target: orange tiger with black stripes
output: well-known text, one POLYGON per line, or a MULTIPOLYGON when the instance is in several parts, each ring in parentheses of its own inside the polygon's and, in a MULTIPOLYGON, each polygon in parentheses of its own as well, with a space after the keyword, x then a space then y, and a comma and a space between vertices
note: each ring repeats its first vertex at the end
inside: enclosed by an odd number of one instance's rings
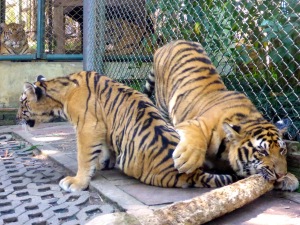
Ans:
POLYGON ((282 130, 278 130, 276 126, 265 120, 256 108, 244 94, 234 91, 227 90, 219 74, 201 45, 191 41, 177 40, 169 43, 157 50, 154 56, 153 70, 147 80, 144 91, 149 97, 155 91, 156 104, 161 112, 175 127, 180 136, 180 141, 173 152, 174 166, 182 173, 191 174, 200 167, 215 169, 225 172, 224 165, 229 165, 239 177, 246 177, 250 175, 259 173, 267 180, 276 182, 279 189, 292 191, 298 188, 299 182, 293 174, 287 172, 286 154, 287 150, 285 144, 281 138, 282 130))
POLYGON ((25 25, 25 24, 24 20, 20 23, 11 23, 7 24, 3 23, 0 24, 0 27, 2 30, 0 37, 0 54, 6 55, 9 54, 13 55, 18 54, 30 54, 27 37, 26 33, 24 29, 25 25))
POLYGON ((146 184, 164 187, 216 187, 226 185, 234 181, 236 176, 213 174, 197 169, 192 173, 179 173, 175 167, 172 155, 179 140, 178 132, 166 122, 152 102, 147 96, 133 89, 95 72, 87 72, 83 71, 64 77, 60 77, 49 80, 40 75, 35 83, 25 83, 18 113, 16 118, 32 127, 36 124, 49 121, 57 116, 67 119, 72 123, 76 130, 77 138, 77 148, 78 170, 76 176, 63 178, 59 184, 66 191, 76 191, 86 189, 96 169, 107 168, 112 168, 115 161, 124 173, 137 179, 146 184))

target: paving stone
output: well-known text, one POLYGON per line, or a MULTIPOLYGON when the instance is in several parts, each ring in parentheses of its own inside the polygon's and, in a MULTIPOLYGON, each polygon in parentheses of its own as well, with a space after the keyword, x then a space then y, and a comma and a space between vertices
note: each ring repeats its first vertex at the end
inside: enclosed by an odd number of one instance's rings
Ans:
POLYGON ((49 190, 56 191, 61 191, 61 189, 58 184, 45 184, 35 183, 31 183, 27 185, 27 188, 32 189, 37 189, 39 193, 40 192, 44 192, 49 190))
POLYGON ((81 205, 85 203, 89 200, 89 192, 85 191, 79 191, 81 192, 76 192, 70 193, 61 198, 57 203, 60 204, 62 204, 66 202, 70 205, 74 205, 77 206, 81 205))
POLYGON ((2 142, 6 142, 12 140, 12 135, 8 134, 2 134, 4 135, 0 135, 0 146, 2 142))
POLYGON ((92 205, 85 207, 82 209, 80 211, 77 215, 78 220, 80 220, 83 224, 83 221, 86 221, 92 218, 97 215, 97 216, 100 214, 105 214, 112 213, 115 211, 113 207, 107 204, 105 205, 92 205))
MULTIPOLYGON (((43 215, 36 218, 28 220, 25 224, 24 222, 24 225, 43 225, 50 224, 49 222, 49 218, 53 215, 47 214, 41 214, 43 215)), ((10 225, 9 223, 8 225, 10 225)))
POLYGON ((69 204, 65 203, 64 204, 53 207, 46 211, 45 214, 50 213, 54 213, 54 216, 49 219, 51 220, 47 221, 51 224, 63 223, 65 221, 76 219, 76 215, 80 210, 80 208, 76 206, 70 206, 69 204))
POLYGON ((68 193, 64 191, 59 187, 58 182, 65 176, 55 169, 45 164, 41 159, 33 158, 32 147, 24 142, 12 141, 12 137, 7 135, 0 135, 0 224, 18 225, 35 224, 67 224, 71 225, 76 224, 84 224, 86 219, 97 214, 110 213, 113 209, 102 205, 101 201, 99 205, 90 206, 89 201, 91 197, 89 191, 83 191, 72 193, 68 193))
POLYGON ((13 190, 15 191, 26 188, 27 185, 31 182, 32 182, 29 178, 17 177, 15 178, 13 178, 2 182, 2 185, 0 187, 4 187, 7 190, 13 190))
POLYGON ((32 147, 30 146, 26 146, 26 147, 14 150, 13 152, 19 156, 24 157, 28 156, 33 155, 32 147))
POLYGON ((38 196, 31 196, 27 195, 23 196, 16 196, 14 193, 13 191, 13 193, 7 196, 7 200, 8 199, 12 201, 21 201, 23 203, 33 202, 37 202, 37 203, 41 202, 41 198, 38 196))
POLYGON ((7 199, 7 196, 13 192, 13 190, 0 189, 0 199, 7 199))
POLYGON ((192 188, 188 189, 178 188, 167 188, 155 187, 147 185, 142 184, 140 183, 141 184, 126 185, 118 186, 120 189, 129 194, 133 196, 140 201, 147 205, 153 206, 154 205, 170 204, 176 201, 181 201, 193 198, 211 190, 213 189, 209 188, 192 188))
POLYGON ((5 171, 6 171, 7 167, 6 165, 1 165, 1 161, 0 163, 0 172, 5 171))
POLYGON ((63 178, 63 175, 55 171, 54 169, 50 168, 40 168, 36 170, 31 170, 26 172, 24 175, 25 177, 29 177, 33 179, 31 180, 36 183, 49 183, 55 181, 59 182, 58 181, 63 178))
POLYGON ((44 211, 50 207, 51 206, 43 203, 35 203, 29 202, 31 203, 24 203, 20 205, 19 205, 15 208, 10 210, 10 211, 3 215, 1 215, 2 222, 11 221, 18 222, 19 224, 23 224, 27 221, 38 216, 44 211))
POLYGON ((30 223, 28 222, 27 224, 32 224, 33 220, 35 220, 48 221, 46 220, 53 216, 53 213, 49 212, 46 213, 46 210, 51 207, 51 205, 43 203, 41 203, 37 205, 32 205, 33 208, 30 211, 30 208, 26 208, 26 211, 19 216, 18 215, 18 220, 21 224, 25 224, 25 222, 30 221, 30 223))
POLYGON ((20 177, 24 175, 27 171, 26 168, 21 168, 19 169, 10 169, 6 170, 7 175, 12 178, 20 177))
POLYGON ((22 204, 22 202, 20 201, 3 200, 2 200, 0 204, 0 216, 2 216, 6 214, 6 212, 13 211, 14 211, 15 208, 22 204))
POLYGON ((81 223, 80 221, 76 219, 74 220, 73 220, 62 223, 62 225, 82 225, 82 221, 81 223))
POLYGON ((39 192, 38 190, 34 189, 23 189, 25 190, 16 191, 11 194, 7 197, 8 199, 24 201, 30 201, 43 202, 51 204, 56 204, 56 203, 59 199, 63 197, 63 193, 58 191, 53 191, 39 192))

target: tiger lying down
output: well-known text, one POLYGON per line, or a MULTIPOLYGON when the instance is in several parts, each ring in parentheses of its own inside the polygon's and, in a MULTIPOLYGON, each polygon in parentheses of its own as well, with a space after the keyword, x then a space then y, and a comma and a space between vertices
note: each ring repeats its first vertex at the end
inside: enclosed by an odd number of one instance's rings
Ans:
POLYGON ((21 97, 21 102, 17 117, 18 120, 22 120, 32 127, 36 124, 48 121, 58 116, 69 120, 76 129, 78 156, 78 170, 75 177, 67 177, 61 180, 59 184, 62 189, 72 192, 86 189, 96 169, 112 168, 115 161, 124 173, 137 179, 146 184, 163 187, 220 187, 236 181, 235 176, 230 175, 210 174, 198 168, 191 174, 181 173, 174 167, 172 154, 179 141, 179 136, 173 127, 169 126, 147 96, 131 88, 116 82, 105 76, 92 72, 80 72, 64 77, 56 78, 48 81, 41 75, 37 77, 37 81, 33 84, 29 83, 24 83, 24 91, 21 97))
POLYGON ((174 166, 182 173, 192 173, 200 167, 217 168, 221 169, 222 173, 227 173, 224 165, 228 165, 240 177, 245 177, 259 173, 268 181, 280 180, 277 187, 283 190, 293 191, 299 186, 299 182, 293 174, 287 172, 286 155, 287 151, 285 143, 280 138, 285 129, 280 130, 270 122, 266 121, 249 99, 242 93, 227 90, 220 76, 203 48, 199 43, 182 40, 178 40, 169 43, 157 50, 154 56, 153 71, 149 76, 145 86, 145 93, 150 96, 155 92, 156 103, 163 116, 172 122, 180 136, 180 141, 173 152, 174 166))

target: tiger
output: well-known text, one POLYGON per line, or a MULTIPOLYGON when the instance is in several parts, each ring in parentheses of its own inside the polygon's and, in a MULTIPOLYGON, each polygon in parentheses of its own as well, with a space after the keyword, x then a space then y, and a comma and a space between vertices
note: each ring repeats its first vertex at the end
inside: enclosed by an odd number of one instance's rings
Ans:
POLYGON ((104 39, 106 43, 105 48, 105 53, 108 55, 126 55, 131 54, 140 50, 141 41, 146 33, 146 30, 137 24, 124 19, 110 19, 105 22, 105 34, 104 39))
POLYGON ((6 55, 9 54, 13 55, 20 54, 29 54, 29 49, 27 37, 24 29, 25 25, 25 24, 24 20, 20 23, 8 23, 10 24, 1 23, 0 26, 2 30, 0 38, 0 54, 6 55))
POLYGON ((180 173, 192 173, 200 167, 215 169, 224 172, 224 165, 228 165, 235 172, 238 177, 243 178, 257 173, 262 175, 266 180, 276 182, 275 186, 283 190, 294 191, 299 186, 299 182, 293 174, 287 173, 287 164, 286 159, 287 149, 282 137, 286 127, 279 129, 274 125, 266 120, 250 100, 242 93, 227 90, 221 78, 201 44, 195 42, 183 40, 175 40, 161 47, 154 53, 153 68, 146 80, 143 92, 150 97, 154 94, 157 107, 165 118, 173 125, 180 136, 180 140, 173 153, 174 165, 180 173))
POLYGON ((69 75, 48 80, 40 74, 34 83, 24 82, 23 92, 20 98, 20 104, 16 118, 21 123, 25 123, 32 128, 40 123, 46 122, 56 117, 61 117, 69 121, 76 129, 78 170, 75 176, 67 176, 58 183, 64 191, 72 192, 87 189, 91 178, 97 169, 112 169, 115 162, 121 171, 145 184, 162 187, 220 187, 231 183, 237 180, 235 175, 227 174, 216 174, 205 171, 200 168, 189 174, 180 174, 174 166, 172 154, 179 141, 179 136, 175 129, 167 123, 150 99, 144 94, 134 89, 117 82, 104 75, 91 71, 83 71, 69 75))

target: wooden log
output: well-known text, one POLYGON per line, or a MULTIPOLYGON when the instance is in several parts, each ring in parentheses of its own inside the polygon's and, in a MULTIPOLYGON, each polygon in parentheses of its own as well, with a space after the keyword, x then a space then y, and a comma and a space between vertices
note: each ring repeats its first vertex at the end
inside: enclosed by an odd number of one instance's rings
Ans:
POLYGON ((213 190, 200 196, 187 201, 179 202, 173 204, 164 208, 158 209, 154 211, 154 215, 159 219, 160 223, 165 225, 190 224, 202 224, 228 213, 245 205, 251 202, 267 192, 273 189, 273 184, 267 181, 259 175, 254 175, 227 186, 213 190))
POLYGON ((153 211, 147 210, 143 213, 139 212, 139 213, 134 212, 107 214, 89 222, 88 225, 98 224, 101 220, 101 225, 117 225, 121 224, 126 225, 138 224, 145 225, 197 225, 205 223, 241 207, 251 202, 267 192, 273 189, 273 184, 267 181, 259 175, 253 175, 249 177, 227 186, 213 190, 202 195, 189 200, 174 203, 168 206, 153 211))

